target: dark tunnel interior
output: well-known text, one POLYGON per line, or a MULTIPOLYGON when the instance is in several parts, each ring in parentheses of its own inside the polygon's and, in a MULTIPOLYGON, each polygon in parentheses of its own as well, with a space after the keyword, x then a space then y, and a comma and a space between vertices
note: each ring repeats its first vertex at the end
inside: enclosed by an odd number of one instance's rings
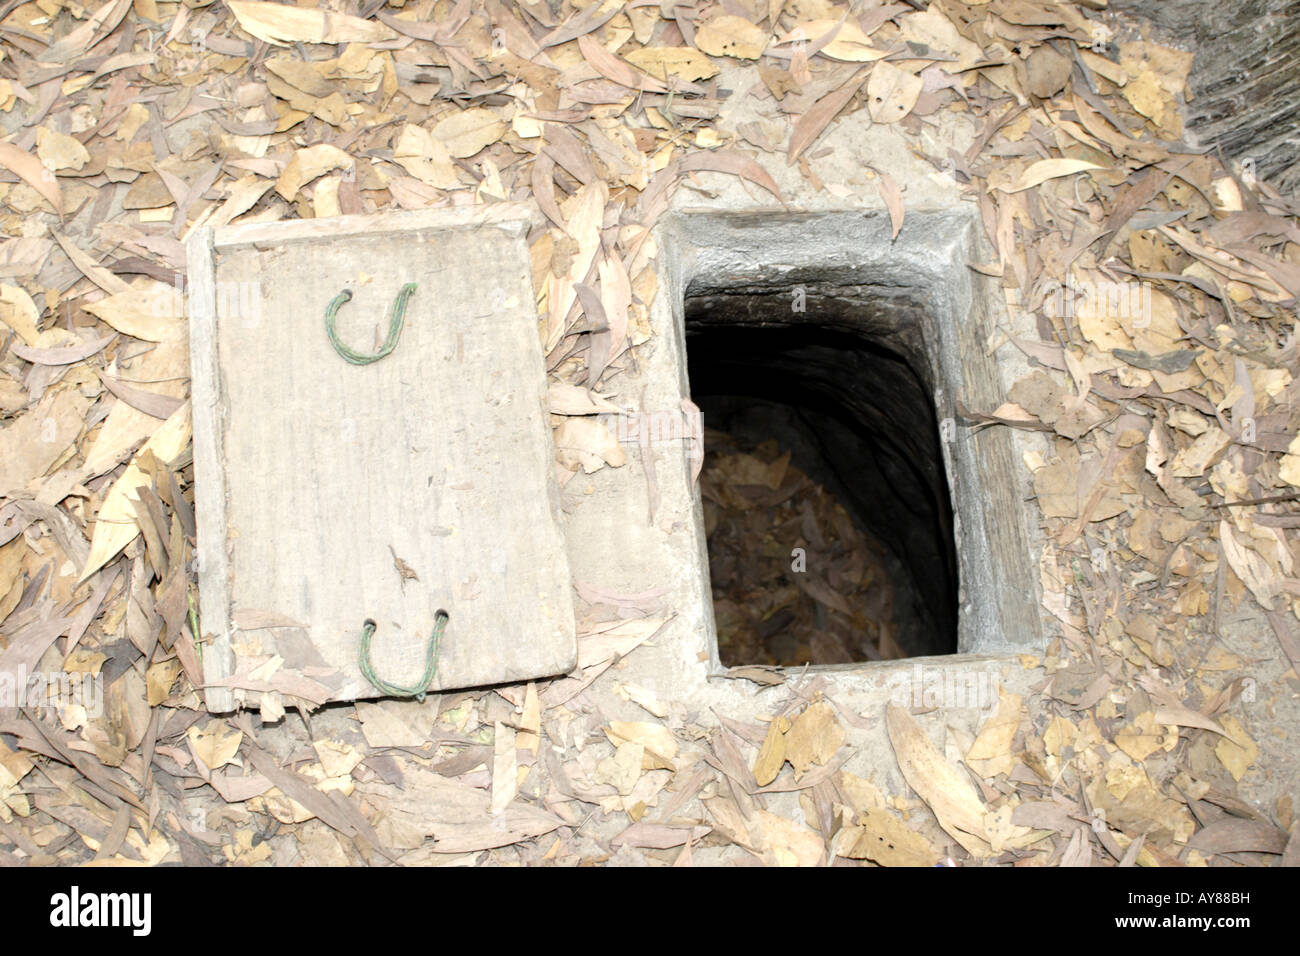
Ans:
POLYGON ((907 656, 950 654, 957 651, 957 568, 951 504, 934 407, 932 382, 917 328, 922 304, 838 290, 828 295, 809 295, 802 311, 794 311, 789 289, 733 294, 688 295, 684 303, 690 396, 702 410, 705 427, 754 444, 771 438, 790 450, 794 464, 838 499, 858 527, 883 547, 881 562, 888 567, 894 590, 894 625, 898 644, 907 656))

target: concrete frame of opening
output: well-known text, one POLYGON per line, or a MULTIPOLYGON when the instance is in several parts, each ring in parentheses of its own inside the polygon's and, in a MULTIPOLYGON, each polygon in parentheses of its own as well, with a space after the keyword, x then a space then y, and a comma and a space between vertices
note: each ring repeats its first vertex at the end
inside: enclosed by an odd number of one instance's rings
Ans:
MULTIPOLYGON (((907 222, 895 241, 886 211, 867 209, 791 213, 679 209, 657 226, 659 291, 651 310, 652 338, 634 365, 611 383, 624 414, 606 421, 624 444, 628 466, 576 477, 563 495, 565 529, 575 579, 631 595, 667 588, 660 601, 673 615, 652 641, 623 663, 621 681, 649 688, 709 724, 709 715, 753 718, 755 688, 748 681, 729 679, 718 657, 701 501, 692 477, 693 443, 689 410, 684 316, 686 296, 737 285, 782 289, 812 281, 912 290, 925 302, 931 320, 921 336, 936 390, 937 419, 955 419, 958 398, 968 410, 990 411, 1002 402, 1010 375, 990 351, 988 342, 1007 311, 998 287, 967 264, 986 260, 973 207, 960 203, 949 209, 908 211, 907 222), (650 435, 640 423, 679 415, 685 426, 650 435)), ((944 428, 943 452, 951 491, 961 583, 957 655, 812 668, 839 705, 873 712, 889 698, 909 705, 985 711, 996 702, 999 687, 1024 689, 1029 677, 1018 655, 1040 653, 1045 643, 1037 582, 1030 480, 1013 466, 1019 447, 1007 428, 972 429, 959 422, 944 428), (976 687, 977 699, 963 698, 962 687, 976 687)))

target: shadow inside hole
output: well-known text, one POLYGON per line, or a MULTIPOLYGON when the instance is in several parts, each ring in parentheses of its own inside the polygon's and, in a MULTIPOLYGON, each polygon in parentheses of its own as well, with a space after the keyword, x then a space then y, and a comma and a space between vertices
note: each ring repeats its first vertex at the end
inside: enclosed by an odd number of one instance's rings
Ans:
MULTIPOLYGON (((957 653, 957 566, 950 499, 933 402, 933 388, 913 315, 900 317, 894 326, 875 309, 841 298, 808 302, 804 312, 792 312, 790 293, 765 292, 761 294, 687 296, 685 304, 688 370, 692 398, 701 409, 706 428, 727 433, 741 447, 772 439, 791 453, 793 464, 839 500, 857 527, 880 547, 875 559, 887 570, 892 588, 893 635, 904 657, 957 653)), ((729 665, 756 661, 723 660, 729 665)))

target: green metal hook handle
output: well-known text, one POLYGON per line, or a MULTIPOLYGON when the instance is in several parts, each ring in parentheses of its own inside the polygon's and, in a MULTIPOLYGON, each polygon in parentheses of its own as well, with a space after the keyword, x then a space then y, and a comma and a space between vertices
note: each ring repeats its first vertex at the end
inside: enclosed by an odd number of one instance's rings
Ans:
POLYGON ((327 308, 325 319, 326 331, 331 344, 337 353, 348 362, 355 365, 366 365, 380 360, 392 352, 396 346, 403 328, 407 301, 417 288, 416 283, 406 283, 399 292, 390 310, 388 335, 380 350, 372 354, 357 352, 341 342, 336 333, 336 319, 339 308, 353 297, 351 290, 346 288, 336 295, 327 308))
POLYGON ((370 659, 370 645, 377 626, 371 618, 364 621, 359 647, 359 666, 362 674, 372 685, 386 696, 402 698, 414 698, 422 702, 436 673, 441 641, 450 614, 440 608, 436 613, 434 626, 428 645, 425 671, 419 683, 411 688, 390 683, 377 676, 370 659))

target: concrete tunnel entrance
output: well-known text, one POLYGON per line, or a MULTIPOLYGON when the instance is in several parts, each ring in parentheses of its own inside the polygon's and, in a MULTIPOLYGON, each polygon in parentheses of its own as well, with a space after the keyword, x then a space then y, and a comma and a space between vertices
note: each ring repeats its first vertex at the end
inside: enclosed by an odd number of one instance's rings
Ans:
POLYGON ((685 325, 690 393, 702 411, 706 432, 703 495, 719 654, 722 664, 841 664, 896 657, 953 654, 958 651, 958 568, 951 502, 934 405, 935 388, 921 337, 927 304, 908 290, 842 287, 773 289, 769 287, 685 296, 685 325), (793 472, 774 487, 748 486, 749 502, 713 485, 749 481, 756 459, 770 461, 769 470, 785 469, 785 452, 793 472), (821 505, 824 531, 817 527, 818 510, 805 500, 809 494, 832 498, 843 510, 821 505))

